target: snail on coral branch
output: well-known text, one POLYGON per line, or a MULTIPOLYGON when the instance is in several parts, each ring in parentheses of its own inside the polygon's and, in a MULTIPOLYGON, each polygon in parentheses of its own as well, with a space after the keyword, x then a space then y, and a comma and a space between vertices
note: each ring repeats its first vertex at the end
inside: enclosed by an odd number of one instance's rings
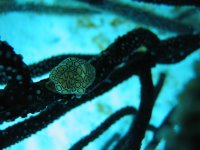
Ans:
POLYGON ((60 94, 75 94, 77 98, 81 97, 85 92, 87 87, 89 87, 93 82, 95 78, 96 74, 95 68, 88 62, 85 60, 77 58, 71 57, 64 60, 54 68, 51 71, 49 76, 49 80, 46 84, 47 89, 60 94))

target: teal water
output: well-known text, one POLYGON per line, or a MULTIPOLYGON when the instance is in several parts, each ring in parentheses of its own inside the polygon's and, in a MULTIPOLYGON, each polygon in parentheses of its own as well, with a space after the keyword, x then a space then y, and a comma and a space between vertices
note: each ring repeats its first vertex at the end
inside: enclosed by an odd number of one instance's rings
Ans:
MULTIPOLYGON (((106 11, 99 13, 94 12, 90 13, 79 14, 74 12, 69 14, 69 12, 60 14, 55 12, 47 13, 44 8, 44 12, 39 12, 31 10, 27 11, 20 10, 0 12, 0 34, 1 40, 5 40, 15 49, 16 53, 21 54, 25 63, 30 64, 37 62, 50 57, 62 54, 98 54, 102 51, 118 37, 135 28, 140 27, 145 27, 151 30, 163 39, 177 34, 178 33, 168 31, 145 24, 139 21, 135 21, 126 16, 119 15, 118 13, 106 11)), ((51 150, 63 150, 67 149, 78 140, 82 137, 88 134, 111 114, 123 107, 129 105, 138 107, 139 103, 140 89, 140 85, 138 77, 134 76, 117 86, 110 91, 96 98, 92 101, 74 109, 49 125, 47 128, 43 129, 30 137, 6 149, 9 150, 42 150, 46 149, 51 150)), ((156 126, 159 126, 163 119, 172 107, 176 104, 178 93, 183 89, 185 84, 194 76, 193 68, 193 62, 199 59, 200 55, 198 50, 180 63, 173 65, 157 65, 153 70, 153 79, 155 83, 158 79, 160 71, 167 73, 167 78, 162 91, 157 99, 150 122, 156 126)), ((127 130, 131 120, 128 116, 123 119, 114 125, 99 138, 87 146, 85 150, 100 150, 106 141, 116 132, 123 135, 127 130)), ((171 18, 175 18, 180 14, 190 8, 184 8, 177 10, 173 7, 165 6, 160 6, 158 11, 157 6, 151 5, 144 5, 140 4, 136 6, 162 16, 171 18)), ((54 6, 57 2, 59 4, 64 1, 44 1, 44 5, 54 6)), ((144 146, 152 137, 152 133, 148 131, 143 142, 144 146)), ((4 129, 11 125, 8 123, 0 124, 0 129, 4 129)), ((34 81, 38 81, 49 76, 47 74, 40 77, 34 78, 34 81)), ((21 1, 18 2, 25 6, 28 4, 21 1)), ((24 119, 18 118, 15 123, 24 119)), ((159 146, 158 149, 162 149, 162 145, 159 146)), ((35 3, 39 6, 41 3, 35 3)), ((136 5, 131 3, 131 5, 136 5)), ((65 5, 60 5, 64 7, 65 5)))

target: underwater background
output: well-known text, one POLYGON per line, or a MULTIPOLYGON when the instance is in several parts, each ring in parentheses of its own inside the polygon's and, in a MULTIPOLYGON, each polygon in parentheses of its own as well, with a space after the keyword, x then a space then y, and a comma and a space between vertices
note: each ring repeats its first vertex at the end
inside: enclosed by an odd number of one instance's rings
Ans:
MULTIPOLYGON (((200 17, 199 9, 193 6, 170 6, 164 4, 160 5, 127 0, 117 0, 112 3, 118 3, 117 7, 103 7, 98 4, 90 3, 86 1, 66 0, 2 0, 0 3, 0 40, 5 41, 11 45, 16 53, 23 56, 23 61, 28 65, 30 65, 51 57, 64 54, 99 54, 115 41, 116 38, 125 34, 129 31, 141 27, 148 29, 154 33, 161 39, 166 39, 170 37, 189 32, 184 28, 180 31, 178 27, 171 28, 167 28, 168 24, 163 24, 158 18, 165 18, 173 21, 178 20, 185 26, 191 26, 196 33, 199 33, 200 17), (124 9, 131 8, 138 11, 125 15, 120 9, 124 9), (134 13, 139 16, 134 19, 134 13)), ((46 149, 51 150, 64 150, 68 149, 82 137, 86 136, 109 116, 121 108, 128 106, 133 106, 138 109, 140 101, 140 84, 138 76, 133 75, 132 77, 116 86, 109 91, 80 106, 73 109, 41 130, 27 138, 5 149, 8 150, 42 150, 46 149)), ((157 64, 152 70, 153 82, 157 83, 160 73, 166 73, 166 78, 163 87, 156 101, 151 118, 150 123, 158 128, 169 112, 178 102, 180 93, 184 90, 188 82, 195 77, 196 73, 194 69, 194 64, 200 60, 200 51, 197 50, 177 64, 157 64)), ((113 143, 126 133, 129 128, 132 119, 131 116, 126 116, 114 124, 98 138, 86 146, 84 150, 101 150, 109 139, 113 138, 113 143)), ((20 117, 13 121, 0 123, 0 130, 3 130, 12 125, 25 119, 20 117)), ((153 134, 151 131, 147 131, 142 143, 142 150, 151 141, 153 134)), ((34 83, 48 77, 49 73, 34 78, 34 83)), ((157 147, 158 150, 162 150, 165 142, 166 141, 162 140, 157 147)), ((105 2, 104 5, 111 5, 112 1, 105 2)), ((38 114, 28 114, 27 118, 38 114)), ((1 85, 2 90, 6 85, 1 85)))

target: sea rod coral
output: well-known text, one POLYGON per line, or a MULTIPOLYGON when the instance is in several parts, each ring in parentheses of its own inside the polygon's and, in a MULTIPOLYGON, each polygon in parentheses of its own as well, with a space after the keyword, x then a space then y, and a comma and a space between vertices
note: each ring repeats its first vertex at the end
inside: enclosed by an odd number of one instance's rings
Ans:
POLYGON ((181 35, 163 40, 160 40, 155 34, 148 30, 143 28, 139 28, 133 30, 118 38, 99 55, 64 55, 50 58, 36 64, 28 66, 23 61, 23 56, 15 53, 14 48, 4 41, 0 41, 0 83, 6 83, 6 87, 2 90, 0 90, 0 123, 13 120, 20 116, 25 117, 29 113, 39 112, 38 116, 33 116, 26 120, 0 131, 0 149, 4 148, 14 144, 26 138, 44 128, 49 124, 70 110, 88 101, 91 101, 93 98, 106 92, 115 86, 133 75, 137 75, 140 77, 141 85, 141 100, 139 108, 137 111, 131 107, 124 108, 109 118, 100 126, 101 132, 97 132, 99 128, 93 131, 90 135, 73 146, 72 149, 80 149, 96 138, 98 134, 102 134, 106 129, 116 121, 125 115, 129 114, 136 115, 126 136, 121 139, 117 145, 119 149, 139 149, 146 130, 149 128, 153 130, 149 125, 151 114, 156 98, 156 92, 157 86, 152 84, 151 68, 158 64, 173 64, 182 61, 190 54, 200 48, 200 34, 191 34, 181 35), (51 91, 45 86, 49 79, 44 79, 37 82, 33 82, 32 77, 40 75, 50 71, 61 62, 70 57, 87 60, 96 70, 96 77, 94 81, 86 90, 80 98, 74 97, 73 93, 65 95, 51 91), (146 50, 144 51, 139 51, 140 47, 146 50))

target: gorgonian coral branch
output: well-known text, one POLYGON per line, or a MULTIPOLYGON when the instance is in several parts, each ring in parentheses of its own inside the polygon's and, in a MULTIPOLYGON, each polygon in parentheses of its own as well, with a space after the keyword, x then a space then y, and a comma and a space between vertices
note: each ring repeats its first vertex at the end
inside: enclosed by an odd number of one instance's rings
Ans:
MULTIPOLYGON (((83 55, 79 54, 75 55, 71 54, 71 55, 69 54, 67 55, 61 55, 50 57, 52 58, 45 59, 39 62, 29 65, 28 66, 30 73, 30 74, 32 78, 43 75, 43 74, 47 73, 58 64, 65 59, 69 57, 74 57, 83 59, 88 60, 91 58, 97 56, 95 55, 83 55)), ((5 75, 4 74, 0 74, 0 84, 6 84, 8 82, 5 75)))
POLYGON ((32 83, 30 74, 29 70, 27 66, 22 60, 22 56, 15 53, 12 47, 5 42, 0 41, 0 62, 1 66, 0 67, 1 75, 5 78, 7 79, 8 83, 13 85, 16 86, 20 86, 20 85, 24 86, 28 86, 32 83))
MULTIPOLYGON (((180 21, 179 21, 176 19, 172 19, 168 17, 164 17, 163 15, 159 15, 155 13, 144 8, 142 8, 142 9, 136 6, 127 4, 120 1, 108 0, 100 0, 96 1, 90 0, 79 0, 79 1, 87 3, 91 6, 95 8, 98 8, 98 10, 102 10, 102 12, 107 12, 118 15, 140 24, 141 25, 147 26, 160 29, 160 30, 178 33, 181 34, 192 33, 197 30, 193 25, 189 25, 180 21)), ((167 0, 166 1, 174 3, 172 2, 174 1, 167 0)), ((179 3, 183 2, 180 0, 179 3)), ((199 0, 195 0, 197 1, 199 0)))
POLYGON ((134 115, 136 113, 136 109, 132 107, 126 107, 124 108, 123 108, 113 114, 108 118, 98 127, 90 133, 90 134, 83 138, 72 146, 70 149, 71 150, 84 149, 82 148, 89 144, 89 142, 90 142, 97 138, 104 132, 112 125, 117 121, 123 117, 127 115, 134 115))
POLYGON ((200 1, 198 0, 134 0, 132 1, 145 2, 150 3, 161 4, 165 4, 177 6, 195 6, 200 7, 200 1))
MULTIPOLYGON (((200 34, 179 36, 165 40, 159 40, 155 34, 148 30, 140 28, 139 29, 133 30, 123 36, 116 39, 114 43, 109 46, 105 51, 98 55, 92 57, 88 56, 89 61, 96 69, 96 78, 93 84, 89 87, 84 95, 79 100, 72 95, 62 95, 48 90, 45 86, 45 84, 49 79, 45 79, 34 83, 30 82, 30 75, 29 76, 22 74, 27 80, 23 85, 16 89, 15 86, 10 86, 1 91, 0 98, 1 99, 0 104, 5 107, 0 112, 0 122, 12 120, 20 116, 26 116, 26 114, 36 112, 41 112, 36 116, 28 119, 22 122, 12 126, 4 130, 0 131, 0 142, 1 140, 0 147, 3 148, 18 142, 40 130, 70 110, 106 92, 118 84, 135 74, 139 74, 146 68, 150 68, 154 66, 158 63, 175 63, 182 60, 191 53, 200 47, 200 34), (8 100, 7 106, 1 102, 8 100), (10 95, 7 89, 14 92, 10 95), (191 39, 195 42, 191 44, 189 39, 191 39), (23 87, 26 89, 22 92, 23 87), (9 114, 5 117, 6 112, 9 114)), ((52 63, 42 63, 37 66, 42 69, 46 65, 45 71, 38 71, 42 74, 55 65, 55 62, 59 62, 62 58, 54 57, 54 61, 52 58, 52 63)), ((18 68, 23 68, 23 63, 9 63, 13 69, 17 64, 18 68)), ((4 53, 4 47, 0 47, 0 54, 4 53)), ((6 66, 6 62, 1 62, 2 67, 6 66)), ((11 62, 16 58, 14 57, 10 57, 11 62)), ((3 61, 5 55, 1 56, 3 61)), ((47 61, 51 62, 51 58, 47 61)), ((9 81, 7 85, 11 85, 9 81)), ((38 65, 36 63, 34 67, 38 65)), ((29 70, 27 74, 30 74, 29 70)), ((17 85, 22 85, 18 83, 17 85)))

